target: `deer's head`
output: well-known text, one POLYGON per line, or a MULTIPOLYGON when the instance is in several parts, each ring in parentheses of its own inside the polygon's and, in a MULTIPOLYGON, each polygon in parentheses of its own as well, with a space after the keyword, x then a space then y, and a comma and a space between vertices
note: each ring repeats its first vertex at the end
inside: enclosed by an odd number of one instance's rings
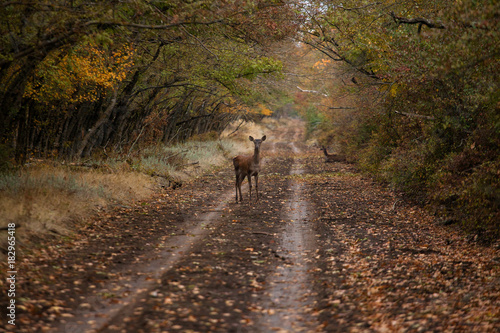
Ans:
POLYGON ((255 148, 256 150, 260 149, 260 146, 262 142, 266 140, 266 135, 265 135, 260 139, 255 139, 251 136, 249 136, 249 140, 253 142, 254 142, 255 148))

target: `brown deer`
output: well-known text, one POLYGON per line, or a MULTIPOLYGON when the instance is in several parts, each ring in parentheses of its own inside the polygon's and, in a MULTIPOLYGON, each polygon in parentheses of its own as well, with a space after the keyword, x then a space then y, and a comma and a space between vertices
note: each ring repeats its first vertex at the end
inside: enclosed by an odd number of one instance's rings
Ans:
POLYGON ((340 157, 335 154, 329 154, 327 151, 326 147, 322 146, 321 150, 324 152, 325 158, 325 163, 337 162, 342 160, 340 157))
POLYGON ((246 176, 248 177, 249 187, 249 203, 251 200, 251 196, 252 188, 251 177, 254 176, 255 180, 256 194, 257 202, 259 198, 258 189, 258 174, 260 170, 260 146, 262 142, 266 140, 265 134, 261 139, 255 139, 251 136, 249 136, 249 140, 253 142, 255 147, 254 150, 254 154, 250 156, 239 155, 233 158, 233 162, 235 171, 236 181, 235 185, 236 193, 236 203, 238 203, 238 191, 239 195, 240 201, 243 201, 241 190, 241 185, 246 176))

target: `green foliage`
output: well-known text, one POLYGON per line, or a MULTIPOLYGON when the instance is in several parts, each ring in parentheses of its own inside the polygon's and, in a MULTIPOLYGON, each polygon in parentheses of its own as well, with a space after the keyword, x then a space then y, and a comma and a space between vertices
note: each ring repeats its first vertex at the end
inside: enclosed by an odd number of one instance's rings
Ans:
POLYGON ((309 105, 306 110, 305 112, 305 116, 307 133, 309 135, 321 125, 324 121, 324 115, 315 107, 311 105, 309 105))
MULTIPOLYGON (((242 79, 252 81, 260 75, 264 75, 279 74, 283 67, 281 61, 267 57, 261 57, 253 60, 251 53, 246 54, 242 53, 236 55, 232 53, 226 53, 220 56, 222 60, 220 64, 209 73, 209 78, 212 78, 233 94, 233 96, 245 95, 249 96, 254 88, 242 79)), ((252 52, 252 50, 247 51, 252 52)))

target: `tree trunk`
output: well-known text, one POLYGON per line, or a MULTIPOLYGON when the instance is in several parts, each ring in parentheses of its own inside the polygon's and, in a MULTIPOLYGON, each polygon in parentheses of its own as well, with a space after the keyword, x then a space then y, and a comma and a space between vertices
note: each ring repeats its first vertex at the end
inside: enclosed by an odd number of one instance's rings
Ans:
POLYGON ((99 129, 108 119, 116 104, 118 92, 118 88, 115 88, 113 92, 113 96, 110 103, 105 111, 98 120, 95 124, 88 132, 84 137, 81 143, 76 156, 78 157, 82 157, 84 149, 87 147, 89 140, 99 129))

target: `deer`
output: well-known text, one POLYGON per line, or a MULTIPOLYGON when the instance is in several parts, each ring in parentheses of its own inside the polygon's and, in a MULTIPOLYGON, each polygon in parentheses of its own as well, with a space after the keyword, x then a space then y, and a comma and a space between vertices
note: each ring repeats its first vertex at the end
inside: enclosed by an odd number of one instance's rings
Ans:
POLYGON ((321 149, 324 153, 325 157, 325 163, 329 163, 333 162, 340 161, 340 158, 335 154, 329 154, 327 151, 326 147, 322 146, 321 149))
POLYGON ((261 139, 254 139, 251 135, 248 139, 254 143, 254 154, 250 156, 248 155, 239 155, 233 158, 233 163, 235 172, 236 180, 235 184, 236 196, 236 203, 238 203, 238 191, 239 193, 240 202, 244 201, 243 200, 241 189, 241 185, 246 176, 248 177, 249 187, 249 204, 252 196, 252 186, 251 177, 253 176, 255 180, 256 196, 256 200, 259 201, 258 184, 258 176, 260 169, 260 147, 262 142, 266 140, 265 134, 261 139))

